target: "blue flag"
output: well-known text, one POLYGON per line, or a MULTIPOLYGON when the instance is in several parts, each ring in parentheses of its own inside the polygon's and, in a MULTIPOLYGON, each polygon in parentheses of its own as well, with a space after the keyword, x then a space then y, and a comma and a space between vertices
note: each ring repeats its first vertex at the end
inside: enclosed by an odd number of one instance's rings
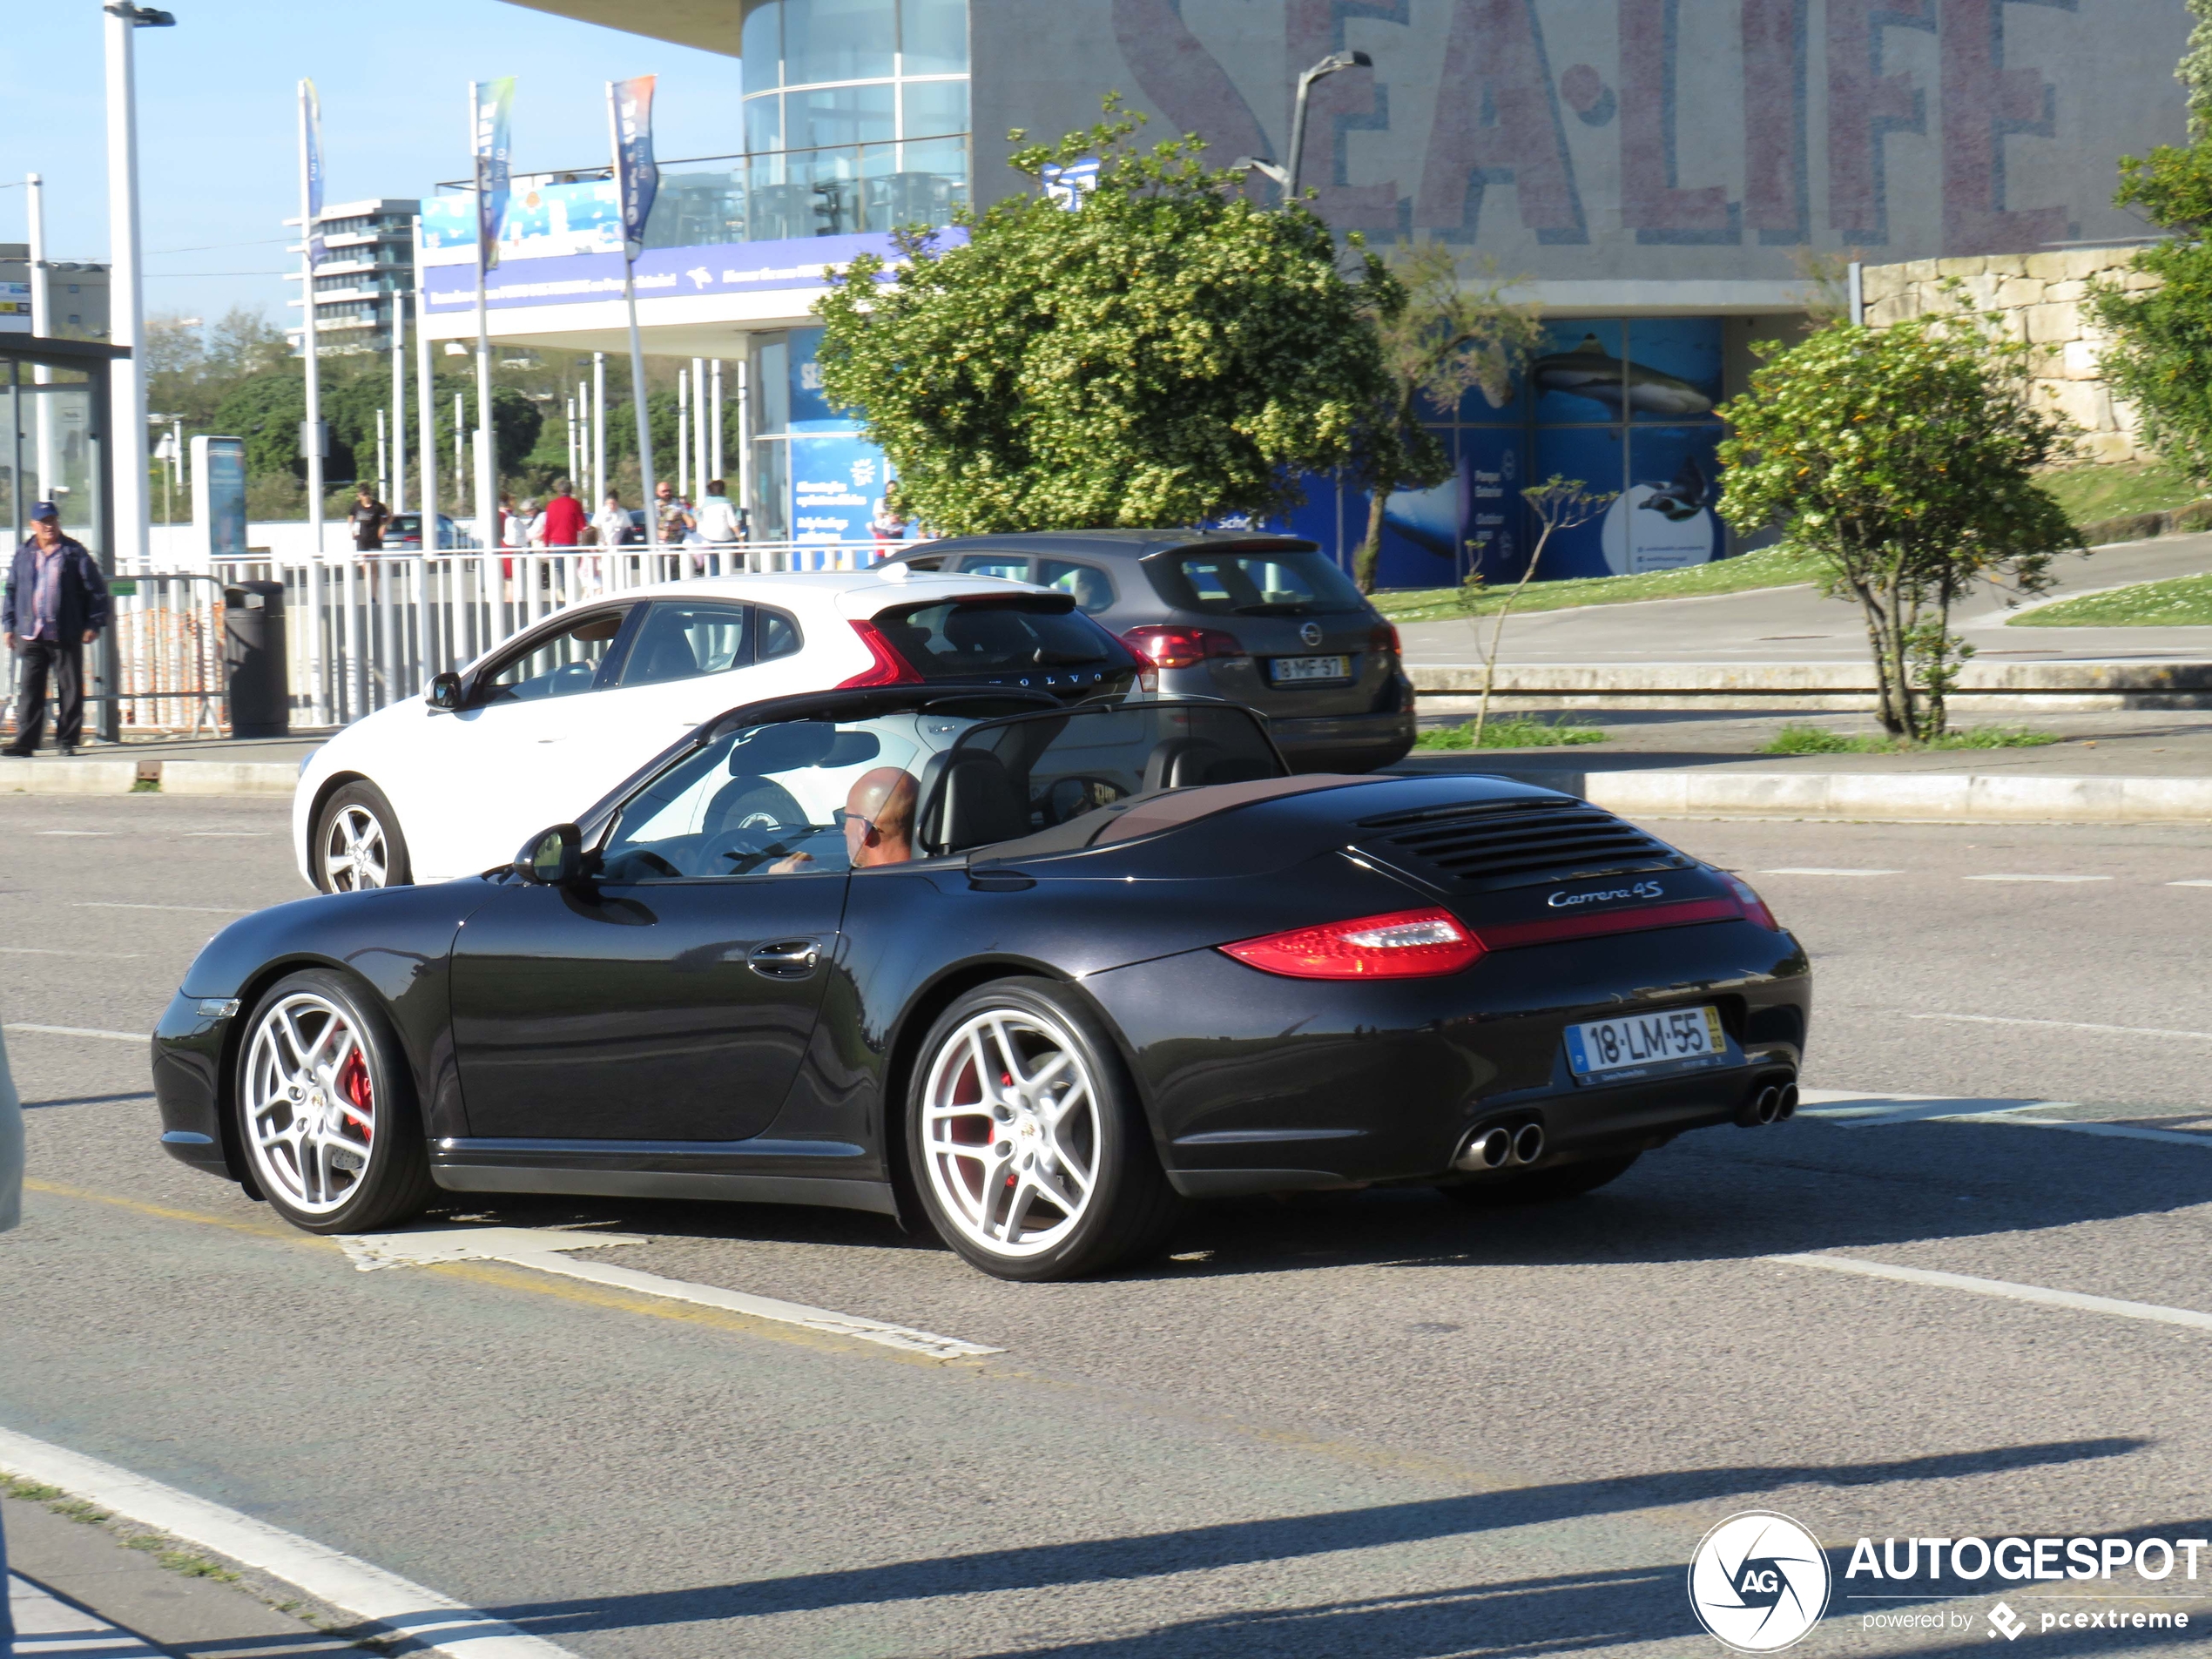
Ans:
POLYGON ((621 206, 626 257, 633 262, 644 249, 646 226, 657 193, 659 177, 651 143, 651 110, 656 77, 645 76, 608 84, 616 178, 621 206))
POLYGON ((304 142, 307 187, 307 223, 303 227, 310 269, 320 265, 325 255, 325 243, 319 232, 324 198, 324 173, 320 148, 319 96, 311 78, 300 82, 304 111, 304 142))
POLYGON ((499 240, 509 201, 511 172, 509 125, 516 79, 510 77, 472 85, 475 169, 477 202, 479 266, 482 271, 496 267, 499 262, 499 240))

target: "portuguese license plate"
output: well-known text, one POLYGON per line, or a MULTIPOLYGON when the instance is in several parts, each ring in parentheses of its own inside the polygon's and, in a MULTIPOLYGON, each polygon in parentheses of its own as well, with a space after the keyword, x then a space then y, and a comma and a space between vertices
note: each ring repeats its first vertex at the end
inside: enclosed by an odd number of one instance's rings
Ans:
POLYGON ((1565 1034, 1570 1068, 1578 1080, 1627 1080, 1662 1072, 1728 1064, 1728 1042, 1716 1009, 1710 1006, 1571 1025, 1565 1034))
POLYGON ((1351 678, 1350 659, 1345 654, 1274 658, 1271 664, 1272 682, 1278 685, 1314 681, 1344 680, 1351 678))

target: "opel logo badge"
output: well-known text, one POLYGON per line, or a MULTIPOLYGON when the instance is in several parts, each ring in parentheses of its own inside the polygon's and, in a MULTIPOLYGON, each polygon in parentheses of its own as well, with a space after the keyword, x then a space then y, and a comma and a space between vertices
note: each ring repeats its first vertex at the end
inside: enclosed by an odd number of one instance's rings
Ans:
POLYGON ((1300 637, 1304 644, 1309 647, 1318 646, 1322 642, 1325 631, 1318 623, 1308 621, 1300 628, 1300 637))

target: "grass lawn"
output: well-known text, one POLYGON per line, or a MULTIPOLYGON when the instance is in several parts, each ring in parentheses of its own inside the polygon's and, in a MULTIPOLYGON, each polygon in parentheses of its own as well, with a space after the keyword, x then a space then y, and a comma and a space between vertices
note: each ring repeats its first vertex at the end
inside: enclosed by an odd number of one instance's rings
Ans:
POLYGON ((1912 752, 1919 747, 1944 750, 1967 750, 2040 746, 2060 741, 2056 734, 2017 728, 1974 727, 1951 730, 1928 745, 1916 745, 1885 734, 1848 734, 1808 725, 1787 725, 1758 752, 1771 754, 1866 753, 1912 752))
POLYGON ((2039 480, 2077 523, 2175 509, 2199 500, 2206 492, 2161 462, 2129 462, 2074 467, 2045 473, 2039 480))
MULTIPOLYGON (((1737 557, 1670 571, 1574 580, 1531 582, 1514 608, 1514 614, 1584 606, 1726 593, 1795 584, 1812 579, 1812 561, 1777 546, 1737 557)), ((1464 615, 1457 589, 1386 590, 1372 596, 1382 615, 1399 624, 1459 618, 1464 615)), ((1477 590, 1474 614, 1492 615, 1503 604, 1507 589, 1477 590)))
MULTIPOLYGON (((1506 716, 1491 718, 1485 724, 1481 749, 1510 749, 1581 745, 1605 741, 1606 733, 1596 728, 1569 725, 1563 721, 1548 722, 1523 716, 1506 716)), ((1474 748, 1473 721, 1421 731, 1415 742, 1415 752, 1462 751, 1474 748)))
POLYGON ((2061 601, 2037 608, 2009 619, 2009 626, 2161 626, 2212 625, 2212 576, 2197 575, 2139 584, 2061 601))

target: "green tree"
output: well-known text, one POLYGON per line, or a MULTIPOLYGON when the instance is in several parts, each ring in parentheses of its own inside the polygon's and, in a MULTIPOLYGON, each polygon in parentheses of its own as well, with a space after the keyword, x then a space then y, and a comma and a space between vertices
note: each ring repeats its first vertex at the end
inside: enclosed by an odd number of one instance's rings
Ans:
POLYGON ((1721 514, 1742 532, 1781 523, 1789 542, 1820 560, 1829 597, 1855 598, 1864 613, 1879 687, 1879 717, 1886 731, 1919 744, 1945 730, 1946 696, 1970 651, 1948 632, 1949 609, 1977 578, 2006 579, 2022 594, 2047 588, 2050 556, 2081 547, 2079 532, 2033 475, 2071 447, 2065 420, 2031 403, 2027 346, 1994 334, 2002 317, 1951 309, 1878 329, 1841 324, 1818 330, 1796 347, 1754 346, 1769 361, 1753 374, 1750 390, 1719 411, 1732 428, 1719 450, 1726 473, 1721 514))
POLYGON ((2161 146, 2146 158, 2123 157, 2116 204, 2139 211, 2173 235, 2136 252, 2131 271, 2153 283, 2103 281, 2092 285, 2088 305, 2110 339, 2101 354, 2102 374, 2114 395, 2132 401, 2140 415, 2145 442, 2200 483, 2212 482, 2212 137, 2188 147, 2161 146))
POLYGON ((1422 416, 1451 415, 1466 393, 1480 388, 1495 408, 1508 401, 1516 376, 1541 347, 1545 335, 1536 307, 1507 302, 1495 277, 1476 288, 1461 286, 1455 253, 1446 245, 1431 243, 1394 247, 1385 260, 1393 281, 1373 285, 1370 320, 1387 380, 1383 394, 1366 413, 1354 436, 1351 470, 1370 496, 1366 533, 1355 558, 1354 575, 1363 593, 1373 590, 1388 500, 1398 490, 1428 489, 1453 476, 1455 463, 1422 416))
POLYGON ((1378 260, 1363 253, 1347 280, 1326 225, 1301 205, 1263 212, 1243 195, 1241 173, 1204 167, 1195 136, 1140 150, 1129 142, 1137 123, 1108 98, 1106 121, 1089 132, 1016 152, 1010 165, 1031 177, 1090 154, 1100 158, 1097 182, 1072 212, 1040 194, 1014 197, 960 220, 971 233, 966 246, 940 248, 924 231, 900 233, 899 266, 863 257, 815 307, 826 327, 819 357, 825 389, 834 405, 860 411, 868 435, 895 463, 900 507, 941 532, 1192 523, 1231 513, 1277 514, 1300 500, 1297 475, 1343 462, 1357 423, 1386 389, 1374 333, 1362 320, 1389 279, 1378 260))

